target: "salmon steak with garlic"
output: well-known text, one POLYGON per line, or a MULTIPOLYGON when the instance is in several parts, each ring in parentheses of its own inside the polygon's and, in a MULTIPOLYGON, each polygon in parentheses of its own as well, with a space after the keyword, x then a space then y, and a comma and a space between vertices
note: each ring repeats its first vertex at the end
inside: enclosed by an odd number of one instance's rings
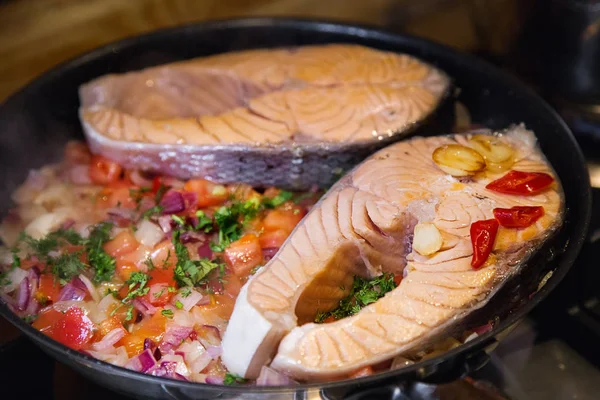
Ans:
POLYGON ((150 170, 186 179, 198 175, 220 183, 243 182, 256 186, 276 185, 293 189, 306 189, 313 185, 328 186, 347 170, 375 151, 419 129, 424 132, 437 125, 451 122, 449 94, 451 81, 443 72, 409 55, 380 51, 362 46, 335 44, 292 48, 247 50, 187 60, 123 74, 102 76, 80 87, 80 120, 92 151, 109 157, 127 168, 150 170))
POLYGON ((256 273, 241 290, 223 340, 223 360, 229 371, 249 378, 256 377, 264 364, 299 380, 323 380, 347 377, 361 369, 420 349, 445 333, 474 310, 485 305, 510 277, 518 273, 531 255, 560 227, 563 217, 563 194, 558 178, 538 147, 534 134, 520 125, 501 132, 485 131, 407 140, 386 147, 365 160, 333 186, 295 229, 272 260, 256 273), (355 292, 354 300, 349 300, 357 282, 379 282, 370 287, 379 290, 379 295, 369 298, 367 289, 355 292))

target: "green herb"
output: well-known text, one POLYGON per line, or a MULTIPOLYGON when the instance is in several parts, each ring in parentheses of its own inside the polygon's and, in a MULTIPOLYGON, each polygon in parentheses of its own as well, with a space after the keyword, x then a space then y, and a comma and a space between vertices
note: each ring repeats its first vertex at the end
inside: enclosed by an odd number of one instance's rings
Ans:
POLYGON ((385 273, 370 280, 355 276, 352 288, 350 294, 341 300, 337 308, 327 312, 318 312, 315 318, 315 322, 321 323, 331 316, 337 320, 353 315, 359 312, 363 307, 376 301, 392 290, 396 287, 393 274, 389 273, 385 273))
POLYGON ((85 269, 86 265, 80 260, 82 251, 76 251, 78 252, 64 253, 52 260, 49 264, 52 265, 52 271, 54 275, 58 277, 63 285, 81 273, 81 271, 85 269))
POLYGON ((153 216, 161 214, 163 210, 163 206, 157 205, 150 208, 142 213, 141 216, 142 219, 149 219, 153 216))
POLYGON ((110 295, 111 295, 115 298, 118 298, 118 291, 116 290, 110 289, 112 288, 107 288, 105 292, 105 296, 110 295))
POLYGON ((191 289, 189 288, 184 288, 180 293, 181 297, 186 298, 191 294, 191 289))
POLYGON ((158 204, 161 200, 163 196, 169 188, 170 187, 168 187, 161 183, 159 186, 155 195, 155 203, 158 204))
POLYGON ((157 299, 162 296, 162 295, 165 291, 165 288, 162 289, 158 292, 154 293, 153 296, 157 299))
POLYGON ((183 227, 184 225, 185 227, 185 221, 179 216, 175 215, 171 215, 172 220, 176 222, 179 225, 183 227))
POLYGON ((18 248, 14 248, 10 251, 12 252, 13 267, 20 267, 21 265, 21 260, 18 253, 19 251, 19 249, 18 248))
POLYGON ((263 267, 263 265, 259 265, 255 267, 250 270, 250 275, 254 275, 259 269, 263 267))
POLYGON ((125 321, 131 321, 133 318, 133 314, 134 306, 132 305, 130 305, 127 310, 126 315, 125 321))
POLYGON ((242 384, 247 382, 247 380, 235 374, 227 372, 224 378, 223 384, 228 385, 242 384))
POLYGON ((143 263, 147 266, 149 271, 151 271, 155 269, 156 268, 151 258, 149 256, 143 263))
POLYGON ((298 204, 304 200, 308 199, 314 196, 315 194, 310 192, 306 192, 299 195, 293 200, 295 204, 298 204))
MULTIPOLYGON (((148 282, 150 278, 148 275, 141 272, 136 271, 131 274, 129 279, 125 282, 128 286, 128 294, 121 301, 121 306, 117 307, 112 311, 111 316, 115 314, 116 312, 122 305, 129 304, 134 298, 146 295, 149 291, 149 287, 147 287, 148 282)), ((133 317, 133 307, 131 304, 128 309, 127 314, 125 320, 130 321, 133 317)))
POLYGON ((275 208, 289 200, 293 197, 293 193, 291 192, 285 191, 281 191, 279 194, 272 198, 263 199, 262 204, 267 208, 275 208))
POLYGON ((87 255, 89 265, 95 270, 95 274, 93 278, 94 283, 98 283, 104 281, 109 281, 114 274, 115 268, 115 259, 105 252, 103 248, 104 244, 110 240, 110 233, 113 227, 113 224, 108 222, 104 222, 95 226, 90 233, 90 235, 85 244, 85 248, 87 255))
POLYGON ((166 317, 172 319, 173 317, 173 311, 168 309, 165 309, 161 311, 161 314, 166 317))
POLYGON ((168 286, 170 287, 167 287, 167 289, 169 293, 173 293, 177 291, 178 290, 174 287, 172 286, 168 286))
POLYGON ((196 230, 203 230, 207 233, 211 231, 213 227, 213 223, 212 219, 207 216, 206 215, 202 210, 198 210, 196 213, 196 217, 198 218, 198 223, 196 226, 196 230))
POLYGON ((129 189, 129 193, 131 198, 135 200, 138 203, 142 200, 143 196, 143 194, 151 192, 151 188, 147 187, 143 187, 139 189, 129 189))
POLYGON ((35 239, 24 232, 21 232, 19 239, 17 243, 17 247, 13 250, 13 254, 18 253, 18 247, 20 243, 25 243, 38 258, 45 259, 49 258, 48 253, 56 249, 61 245, 68 243, 75 245, 79 245, 83 242, 83 238, 78 233, 71 229, 66 230, 60 229, 50 233, 41 239, 35 239))
POLYGON ((25 323, 29 324, 36 320, 38 316, 39 315, 36 314, 32 315, 26 316, 22 318, 25 323))
POLYGON ((213 270, 219 267, 220 265, 205 258, 198 260, 191 260, 187 249, 180 240, 180 231, 174 231, 172 241, 174 245, 177 261, 174 273, 176 281, 178 282, 180 286, 195 286, 204 283, 204 278, 213 270))
POLYGON ((183 303, 180 303, 182 302, 178 300, 175 302, 175 306, 179 309, 182 309, 183 307, 183 303))

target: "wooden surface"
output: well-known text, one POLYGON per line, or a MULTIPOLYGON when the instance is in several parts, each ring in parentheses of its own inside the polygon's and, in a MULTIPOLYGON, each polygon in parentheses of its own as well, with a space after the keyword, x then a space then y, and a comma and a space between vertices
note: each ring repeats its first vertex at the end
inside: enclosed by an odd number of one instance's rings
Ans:
POLYGON ((507 36, 512 34, 516 6, 519 0, 4 0, 0 2, 0 101, 38 75, 57 64, 101 45, 129 36, 158 29, 204 20, 248 16, 281 16, 314 17, 371 24, 408 32, 466 50, 472 50, 483 45, 495 50, 501 50, 507 36))

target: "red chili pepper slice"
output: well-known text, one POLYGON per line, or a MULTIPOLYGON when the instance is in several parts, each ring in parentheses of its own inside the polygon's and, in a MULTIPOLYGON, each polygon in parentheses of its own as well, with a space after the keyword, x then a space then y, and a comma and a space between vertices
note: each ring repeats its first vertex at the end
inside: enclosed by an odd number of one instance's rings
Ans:
POLYGON ((501 226, 508 228, 525 228, 530 226, 544 215, 544 208, 540 206, 516 206, 509 209, 503 208, 497 208, 493 210, 494 216, 501 226))
POLYGON ((488 258, 493 248, 499 225, 498 221, 494 219, 482 220, 474 222, 471 226, 470 229, 471 240, 473 248, 473 255, 471 264, 474 269, 477 269, 483 265, 488 258))
POLYGON ((553 177, 545 173, 533 172, 525 172, 513 170, 502 177, 488 184, 486 188, 490 190, 506 194, 520 195, 525 196, 534 195, 539 193, 548 187, 553 183, 554 179, 553 177))

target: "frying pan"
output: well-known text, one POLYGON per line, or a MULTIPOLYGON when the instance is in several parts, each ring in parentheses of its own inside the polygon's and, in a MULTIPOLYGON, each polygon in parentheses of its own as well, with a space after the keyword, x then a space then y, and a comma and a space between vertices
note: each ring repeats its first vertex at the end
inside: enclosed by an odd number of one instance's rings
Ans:
POLYGON ((0 210, 6 211, 10 205, 10 194, 26 177, 28 170, 60 159, 64 145, 68 139, 83 137, 77 116, 78 102, 77 89, 80 84, 105 73, 118 73, 178 60, 247 48, 350 42, 386 50, 410 53, 439 67, 451 76, 460 90, 458 97, 470 110, 474 122, 499 130, 519 121, 537 133, 542 149, 554 167, 564 186, 566 206, 566 219, 560 231, 539 250, 520 274, 508 282, 485 307, 472 314, 468 322, 474 326, 496 317, 498 321, 493 330, 443 354, 402 369, 354 379, 328 383, 317 383, 286 387, 239 387, 197 384, 144 375, 99 361, 55 342, 23 322, 2 303, 0 313, 51 356, 75 369, 88 378, 115 391, 142 398, 169 399, 216 398, 315 399, 408 398, 419 389, 416 382, 446 382, 458 378, 483 365, 496 343, 561 281, 576 258, 585 237, 591 212, 591 199, 588 175, 581 152, 566 125, 544 101, 518 81, 483 61, 428 41, 367 27, 311 20, 259 18, 209 22, 179 27, 128 39, 98 49, 57 67, 31 83, 0 106, 0 165, 1 177, 0 210))

